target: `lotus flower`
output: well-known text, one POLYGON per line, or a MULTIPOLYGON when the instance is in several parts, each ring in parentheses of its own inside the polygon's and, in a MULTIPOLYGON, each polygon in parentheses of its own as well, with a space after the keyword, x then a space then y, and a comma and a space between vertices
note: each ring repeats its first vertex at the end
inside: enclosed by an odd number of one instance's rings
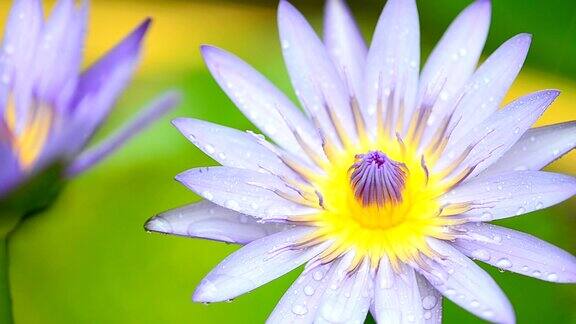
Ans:
POLYGON ((539 170, 573 148, 576 142, 576 126, 574 122, 529 129, 560 92, 549 89, 529 94, 499 109, 501 101, 519 72, 527 53, 532 36, 522 33, 507 41, 476 68, 489 28, 491 2, 479 0, 467 7, 452 23, 420 71, 418 12, 414 0, 388 0, 368 49, 343 1, 331 0, 327 4, 324 39, 320 40, 303 16, 288 2, 280 1, 278 19, 283 54, 293 86, 304 113, 269 82, 240 59, 220 49, 208 46, 201 48, 208 67, 221 87, 243 112, 271 141, 262 136, 192 119, 175 119, 174 124, 187 138, 223 166, 195 168, 178 175, 177 180, 205 199, 201 202, 163 213, 147 221, 147 230, 245 245, 225 259, 203 279, 192 298, 198 302, 218 302, 232 299, 304 265, 304 270, 270 315, 268 323, 362 323, 369 311, 378 323, 441 323, 443 297, 485 320, 501 323, 515 323, 514 309, 495 281, 472 260, 479 260, 499 268, 551 282, 576 282, 576 258, 564 251, 527 234, 488 223, 493 220, 518 216, 562 202, 576 194, 576 180, 571 176, 539 170))
MULTIPOLYGON (((105 120, 116 100, 128 84, 139 57, 142 41, 150 24, 150 19, 146 20, 106 55, 84 72, 80 72, 89 4, 85 1, 78 7, 73 0, 59 0, 50 18, 44 22, 41 0, 16 0, 7 21, 0 60, 0 198, 4 198, 48 168, 58 165, 55 182, 66 179, 86 170, 111 153, 133 135, 173 107, 178 99, 176 93, 167 93, 153 102, 148 109, 118 132, 97 146, 86 149, 86 145, 105 120)), ((39 189, 45 192, 47 188, 43 187, 39 189)))

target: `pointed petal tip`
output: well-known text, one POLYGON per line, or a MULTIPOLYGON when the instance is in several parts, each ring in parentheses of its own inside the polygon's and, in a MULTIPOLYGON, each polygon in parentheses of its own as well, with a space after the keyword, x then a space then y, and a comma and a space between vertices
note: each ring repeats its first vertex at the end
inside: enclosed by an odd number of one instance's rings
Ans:
POLYGON ((216 302, 223 301, 218 298, 218 289, 215 284, 210 281, 211 280, 203 279, 196 289, 193 294, 192 299, 194 302, 203 303, 216 302))
POLYGON ((149 219, 144 225, 145 230, 151 232, 166 233, 171 233, 172 229, 170 225, 162 216, 162 214, 159 214, 149 219))

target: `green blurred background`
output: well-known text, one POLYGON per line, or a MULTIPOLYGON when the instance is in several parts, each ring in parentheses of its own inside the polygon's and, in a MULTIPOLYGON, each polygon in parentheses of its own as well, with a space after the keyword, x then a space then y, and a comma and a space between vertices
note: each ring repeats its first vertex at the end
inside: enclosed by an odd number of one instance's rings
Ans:
MULTIPOLYGON (((223 258, 238 247, 233 245, 146 233, 141 225, 153 214, 194 201, 199 198, 173 180, 174 175, 188 168, 214 163, 169 126, 169 118, 165 118, 99 166, 71 182, 51 209, 26 221, 13 238, 11 271, 16 323, 259 323, 264 321, 285 290, 296 277, 296 271, 229 303, 205 305, 192 303, 191 294, 203 276, 223 258)), ((154 16, 155 22, 147 42, 142 64, 137 76, 99 137, 106 135, 162 89, 178 87, 185 91, 185 103, 170 117, 185 116, 200 118, 242 129, 254 129, 219 89, 201 62, 198 47, 203 43, 218 45, 240 55, 290 94, 290 87, 282 61, 276 30, 276 1, 180 1, 92 0, 86 64, 94 61, 146 16, 154 16)), ((576 2, 571 0, 494 0, 492 25, 485 53, 489 53, 505 40, 519 32, 534 33, 534 42, 525 68, 512 90, 508 99, 542 88, 560 88, 564 93, 542 119, 541 125, 575 118, 576 96, 576 2)), ((553 284, 490 269, 515 306, 519 323, 576 323, 576 286, 553 284)), ((500 222, 507 226, 529 232, 576 254, 576 200, 572 199, 560 206, 500 222)), ((455 15, 468 4, 467 0, 419 0, 424 58, 455 15)), ((370 35, 382 6, 382 1, 353 1, 352 6, 365 34, 370 35)), ((302 0, 293 2, 320 28, 323 2, 302 0)), ((445 301, 445 323, 480 322, 474 317, 445 301)), ((571 153, 550 168, 576 174, 576 155, 571 153)), ((3 22, 11 1, 0 2, 0 16, 3 22)))

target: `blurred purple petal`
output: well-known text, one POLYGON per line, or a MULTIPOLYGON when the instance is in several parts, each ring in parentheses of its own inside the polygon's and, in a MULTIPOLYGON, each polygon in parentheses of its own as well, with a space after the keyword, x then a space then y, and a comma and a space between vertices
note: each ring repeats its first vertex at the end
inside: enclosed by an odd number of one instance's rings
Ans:
POLYGON ((366 60, 367 50, 366 44, 350 11, 344 0, 328 0, 326 4, 324 24, 324 40, 327 50, 339 72, 341 79, 345 81, 349 88, 351 94, 355 95, 358 100, 362 100, 359 96, 363 96, 362 84, 366 60))
POLYGON ((315 32, 298 10, 285 0, 281 0, 278 11, 278 22, 282 48, 285 62, 297 96, 309 115, 315 117, 329 138, 338 142, 335 128, 332 124, 326 110, 331 110, 341 124, 348 137, 355 139, 356 133, 350 106, 350 97, 346 85, 340 77, 325 47, 315 32))
POLYGON ((420 323, 424 323, 424 310, 422 300, 423 296, 420 295, 420 291, 414 270, 406 265, 400 265, 400 272, 393 270, 387 258, 382 258, 379 263, 378 272, 375 279, 374 316, 377 323, 407 323, 411 322, 420 323))
POLYGON ((155 99, 146 109, 142 111, 133 119, 124 125, 124 126, 102 142, 80 154, 67 169, 67 176, 72 177, 90 168, 111 154, 123 145, 128 140, 178 105, 181 99, 179 92, 169 92, 155 99))
POLYGON ((87 26, 88 2, 84 0, 79 10, 73 0, 59 0, 54 9, 51 16, 43 28, 36 52, 35 68, 38 78, 35 89, 37 97, 44 102, 57 106, 56 109, 64 109, 73 95, 82 61, 85 34, 87 26))
POLYGON ((176 179, 204 198, 222 206, 244 214, 266 219, 284 219, 289 216, 296 215, 302 215, 319 212, 318 210, 295 203, 280 196, 276 191, 297 194, 276 176, 250 170, 227 167, 203 167, 189 170, 178 175, 176 179))
POLYGON ((518 141, 515 145, 510 148, 502 157, 482 173, 482 176, 496 174, 501 172, 517 170, 540 170, 573 149, 576 145, 576 121, 567 122, 529 129, 518 141))
POLYGON ((437 97, 431 115, 428 121, 426 136, 431 136, 439 125, 452 110, 462 88, 475 70, 487 36, 490 23, 491 11, 491 4, 489 0, 477 0, 463 10, 448 28, 428 58, 421 73, 418 98, 420 103, 430 101, 429 96, 437 97))
POLYGON ((213 76, 221 87, 234 102, 239 109, 260 129, 280 146, 304 159, 307 158, 291 130, 290 125, 298 125, 299 135, 313 148, 317 151, 321 151, 321 142, 318 140, 315 127, 295 105, 280 91, 263 76, 247 64, 235 56, 221 49, 210 46, 202 46, 202 53, 205 61, 213 76))
POLYGON ((495 162, 509 150, 552 103, 560 93, 556 90, 544 90, 523 97, 514 101, 501 110, 495 112, 487 119, 472 129, 458 142, 451 142, 436 165, 434 170, 441 170, 448 165, 469 148, 472 148, 466 158, 461 164, 461 168, 474 167, 471 177, 478 174, 495 162))
POLYGON ((271 151, 258 142, 253 135, 231 128, 199 120, 188 118, 177 118, 172 122, 179 130, 183 134, 193 143, 204 152, 222 165, 236 168, 260 171, 266 170, 278 175, 288 176, 292 178, 299 177, 296 173, 289 168, 271 151))
POLYGON ((250 243, 226 258, 204 278, 194 293, 193 300, 197 302, 215 302, 229 300, 250 291, 283 275, 303 264, 318 254, 322 246, 302 250, 298 249, 291 249, 291 246, 313 231, 310 227, 299 227, 274 234, 250 243))
POLYGON ((527 34, 520 34, 503 43, 478 69, 463 89, 464 95, 454 112, 452 119, 453 124, 457 124, 451 135, 451 141, 457 141, 466 136, 468 132, 491 116, 498 108, 523 65, 525 59, 531 42, 531 35, 527 34))
POLYGON ((516 216, 551 206, 566 200, 576 194, 576 178, 567 175, 538 171, 513 171, 489 176, 480 176, 462 184, 446 194, 440 200, 442 204, 467 202, 472 204, 472 209, 461 214, 471 221, 489 221, 516 216))
POLYGON ((3 116, 5 107, 8 91, 12 90, 15 97, 16 107, 16 128, 19 132, 27 121, 28 116, 27 111, 32 98, 31 97, 34 79, 36 75, 34 71, 34 63, 36 49, 43 25, 43 12, 42 5, 40 0, 15 0, 7 21, 0 59, 0 78, 2 79, 0 83, 0 111, 3 116))
POLYGON ((23 175, 19 165, 19 161, 13 152, 12 145, 9 139, 10 136, 2 118, 0 118, 0 198, 15 186, 22 180, 23 175))
POLYGON ((454 242, 455 247, 468 256, 475 259, 485 262, 501 269, 552 282, 572 283, 576 282, 576 257, 557 247, 530 235, 494 225, 479 223, 472 223, 459 226, 458 229, 464 231, 463 235, 454 242))
POLYGON ((69 151, 74 152, 84 145, 107 116, 111 108, 130 80, 139 57, 142 40, 152 20, 147 19, 119 44, 93 65, 80 77, 75 98, 73 100, 70 108, 73 115, 73 122, 74 136, 68 134, 66 138, 73 137, 74 141, 68 145, 69 151))
POLYGON ((392 107, 385 107, 386 111, 392 108, 394 121, 401 117, 405 126, 411 117, 414 110, 420 63, 420 39, 418 14, 415 0, 388 0, 380 17, 368 52, 366 65, 364 85, 366 98, 364 98, 366 113, 365 118, 371 130, 375 129, 377 119, 382 117, 376 117, 378 100, 381 99, 383 103, 387 103, 389 96, 393 94, 392 107), (403 111, 403 116, 398 115, 403 111))
POLYGON ((430 270, 416 268, 432 285, 446 297, 456 304, 477 316, 490 322, 511 324, 515 322, 515 315, 512 306, 507 298, 495 282, 486 272, 448 243, 434 239, 428 239, 428 243, 432 249, 444 257, 429 262, 430 270))
POLYGON ((246 244, 267 236, 290 228, 290 226, 278 223, 260 223, 251 217, 214 204, 206 200, 162 213, 152 218, 145 224, 145 228, 150 231, 189 237, 194 237, 230 243, 246 244))

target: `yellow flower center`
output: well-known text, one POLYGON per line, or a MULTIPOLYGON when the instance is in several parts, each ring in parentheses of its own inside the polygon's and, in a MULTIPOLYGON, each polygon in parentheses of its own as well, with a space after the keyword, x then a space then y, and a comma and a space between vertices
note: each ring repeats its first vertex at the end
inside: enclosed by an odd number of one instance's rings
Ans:
POLYGON ((52 113, 49 107, 43 105, 39 105, 28 112, 28 118, 22 128, 18 130, 17 118, 17 114, 14 101, 13 96, 9 96, 4 116, 7 128, 10 134, 10 142, 15 153, 23 170, 29 170, 38 159, 47 140, 52 122, 52 113))

